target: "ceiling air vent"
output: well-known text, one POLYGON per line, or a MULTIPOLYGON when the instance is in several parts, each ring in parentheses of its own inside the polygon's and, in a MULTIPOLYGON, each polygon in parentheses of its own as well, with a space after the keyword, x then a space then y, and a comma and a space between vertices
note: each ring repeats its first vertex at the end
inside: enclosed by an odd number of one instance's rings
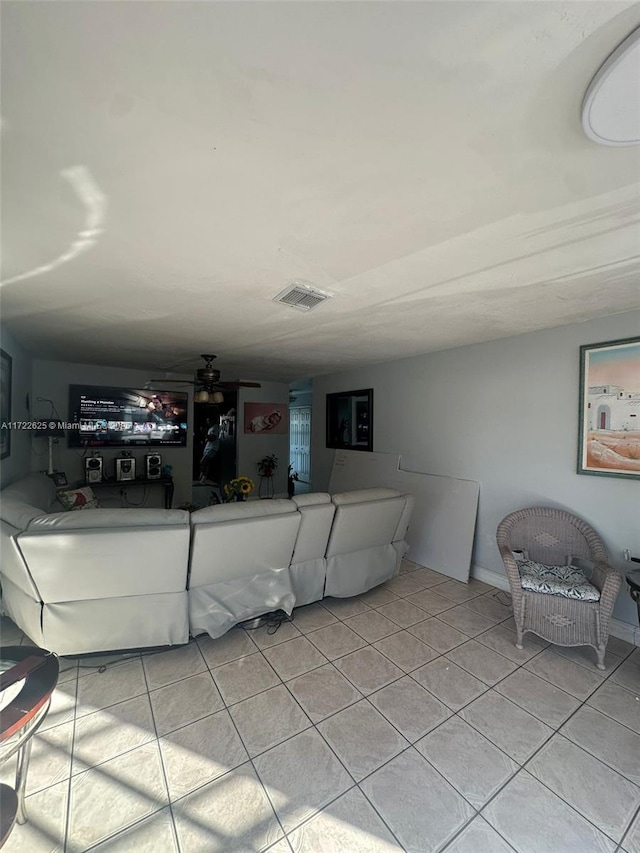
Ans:
POLYGON ((322 302, 330 298, 328 294, 324 293, 313 288, 299 283, 288 287, 276 296, 273 300, 303 311, 307 311, 314 308, 322 302))

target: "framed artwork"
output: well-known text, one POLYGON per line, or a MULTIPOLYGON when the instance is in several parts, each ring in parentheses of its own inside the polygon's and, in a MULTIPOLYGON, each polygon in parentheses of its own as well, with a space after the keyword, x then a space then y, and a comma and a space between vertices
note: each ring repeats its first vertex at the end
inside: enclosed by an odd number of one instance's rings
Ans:
POLYGON ((640 337, 584 346, 580 347, 580 389, 578 473, 640 479, 640 337))
POLYGON ((268 403, 244 402, 244 434, 285 435, 289 433, 288 403, 268 403))
MULTIPOLYGON (((12 357, 3 350, 0 349, 0 422, 11 421, 12 376, 12 357)), ((9 427, 0 429, 0 459, 4 459, 10 456, 11 448, 11 430, 9 427)))
POLYGON ((366 451, 373 452, 373 389, 361 389, 361 390, 341 392, 326 395, 326 447, 366 451))

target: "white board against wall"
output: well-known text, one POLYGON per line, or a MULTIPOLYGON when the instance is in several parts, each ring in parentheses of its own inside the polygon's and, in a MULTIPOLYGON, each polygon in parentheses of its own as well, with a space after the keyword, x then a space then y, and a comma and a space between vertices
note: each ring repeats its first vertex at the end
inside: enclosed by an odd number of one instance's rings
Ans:
POLYGON ((462 582, 468 582, 471 561, 480 485, 474 481, 405 470, 401 468, 401 456, 393 454, 337 450, 334 457, 329 487, 331 494, 360 488, 385 487, 412 494, 416 501, 407 537, 410 559, 462 582))

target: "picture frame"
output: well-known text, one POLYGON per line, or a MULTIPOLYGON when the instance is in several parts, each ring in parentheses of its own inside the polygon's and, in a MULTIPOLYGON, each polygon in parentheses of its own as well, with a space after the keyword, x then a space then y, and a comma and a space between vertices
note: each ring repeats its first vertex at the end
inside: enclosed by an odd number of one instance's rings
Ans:
POLYGON ((244 402, 244 426, 243 431, 245 435, 253 434, 270 435, 287 435, 289 430, 289 416, 287 403, 280 403, 244 402))
POLYGON ((580 346, 579 439, 577 473, 640 480, 640 337, 580 346))
POLYGON ((67 487, 69 484, 65 472, 54 472, 53 474, 49 475, 52 480, 57 488, 67 487))
POLYGON ((373 452, 373 388, 326 394, 326 448, 347 449, 368 452, 373 452))
MULTIPOLYGON (((4 350, 0 348, 0 423, 11 422, 12 380, 12 357, 4 350)), ((0 460, 10 457, 11 452, 11 428, 7 426, 0 429, 0 460)))

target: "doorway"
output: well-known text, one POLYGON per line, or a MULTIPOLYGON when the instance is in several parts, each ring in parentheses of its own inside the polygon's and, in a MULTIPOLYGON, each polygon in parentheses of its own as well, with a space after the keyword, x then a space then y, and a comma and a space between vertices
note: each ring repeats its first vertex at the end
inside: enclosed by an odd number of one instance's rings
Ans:
POLYGON ((290 462, 298 476, 300 482, 308 484, 310 479, 310 454, 311 432, 311 406, 290 408, 290 462))

